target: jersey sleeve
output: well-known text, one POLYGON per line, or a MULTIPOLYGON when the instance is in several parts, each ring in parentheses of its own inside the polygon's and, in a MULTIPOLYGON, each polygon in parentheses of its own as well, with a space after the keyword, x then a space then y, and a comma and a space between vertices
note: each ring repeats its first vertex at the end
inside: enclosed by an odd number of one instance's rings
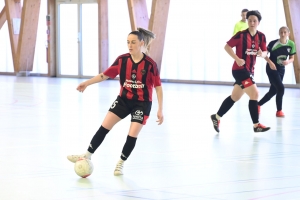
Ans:
POLYGON ((157 66, 157 65, 155 62, 152 67, 152 71, 151 69, 152 75, 152 82, 154 86, 154 87, 161 86, 161 81, 157 66))
POLYGON ((227 44, 232 48, 236 46, 237 46, 238 43, 240 38, 240 33, 239 32, 233 36, 228 42, 227 40, 227 44))
POLYGON ((261 38, 260 47, 261 50, 263 51, 267 51, 268 50, 270 52, 267 48, 266 43, 266 38, 264 34, 263 34, 261 38))
POLYGON ((293 55, 296 54, 296 47, 294 42, 292 42, 291 45, 291 50, 289 55, 293 55))
POLYGON ((121 59, 122 60, 119 56, 110 67, 103 72, 104 75, 109 77, 113 79, 114 78, 118 75, 119 75, 121 63, 121 59))

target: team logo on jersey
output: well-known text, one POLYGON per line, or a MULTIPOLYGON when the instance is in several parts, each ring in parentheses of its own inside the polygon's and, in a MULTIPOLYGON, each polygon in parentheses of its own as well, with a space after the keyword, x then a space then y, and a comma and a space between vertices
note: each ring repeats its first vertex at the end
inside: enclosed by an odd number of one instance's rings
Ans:
POLYGON ((142 75, 144 75, 146 72, 146 70, 144 69, 141 70, 142 75))
POLYGON ((136 78, 136 74, 132 74, 132 79, 134 80, 136 78))
POLYGON ((288 53, 290 53, 291 49, 292 48, 287 48, 288 53))
POLYGON ((254 49, 255 48, 255 44, 252 44, 252 48, 254 49))

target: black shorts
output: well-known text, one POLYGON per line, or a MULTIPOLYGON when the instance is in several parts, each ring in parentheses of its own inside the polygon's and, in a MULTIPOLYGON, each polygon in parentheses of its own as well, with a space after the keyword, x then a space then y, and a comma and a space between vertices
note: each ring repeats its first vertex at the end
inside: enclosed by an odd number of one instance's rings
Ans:
POLYGON ((149 117, 152 105, 152 101, 144 101, 130 100, 122 98, 119 95, 115 101, 114 101, 109 110, 111 112, 115 114, 122 119, 126 117, 130 114, 131 114, 131 122, 136 122, 145 125, 147 120, 149 117))
POLYGON ((253 78, 253 73, 252 75, 249 71, 242 69, 244 70, 232 70, 232 74, 235 80, 234 86, 236 84, 237 84, 243 89, 255 84, 255 82, 253 78))

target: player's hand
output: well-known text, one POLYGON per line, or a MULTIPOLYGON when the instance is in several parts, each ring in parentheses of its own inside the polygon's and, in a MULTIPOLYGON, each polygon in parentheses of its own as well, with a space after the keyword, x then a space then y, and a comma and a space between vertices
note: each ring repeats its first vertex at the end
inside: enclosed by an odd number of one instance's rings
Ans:
POLYGON ((237 59, 236 62, 239 67, 243 66, 245 64, 245 60, 243 59, 237 59))
POLYGON ((272 62, 270 63, 269 64, 270 68, 273 70, 277 70, 276 65, 272 62))
POLYGON ((83 92, 86 88, 88 86, 87 82, 83 82, 78 85, 77 89, 79 92, 83 92))
POLYGON ((158 122, 158 125, 161 125, 162 124, 164 119, 163 114, 161 110, 158 110, 157 115, 158 120, 155 122, 158 122))
POLYGON ((282 64, 285 66, 289 64, 289 61, 288 60, 284 60, 283 62, 282 60, 282 64))
POLYGON ((260 57, 261 57, 263 52, 262 51, 260 47, 259 46, 259 50, 257 52, 257 56, 260 57))

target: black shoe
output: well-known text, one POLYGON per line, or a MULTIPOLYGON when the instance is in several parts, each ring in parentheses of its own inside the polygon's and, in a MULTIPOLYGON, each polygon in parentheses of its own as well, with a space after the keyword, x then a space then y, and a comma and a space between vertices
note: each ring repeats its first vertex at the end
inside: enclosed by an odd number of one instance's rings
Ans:
POLYGON ((259 123, 257 127, 254 128, 254 132, 264 132, 269 130, 270 128, 271 127, 267 127, 259 123))
POLYGON ((216 115, 214 114, 212 115, 211 116, 211 121, 212 119, 214 129, 219 133, 219 128, 220 120, 217 120, 216 115))

